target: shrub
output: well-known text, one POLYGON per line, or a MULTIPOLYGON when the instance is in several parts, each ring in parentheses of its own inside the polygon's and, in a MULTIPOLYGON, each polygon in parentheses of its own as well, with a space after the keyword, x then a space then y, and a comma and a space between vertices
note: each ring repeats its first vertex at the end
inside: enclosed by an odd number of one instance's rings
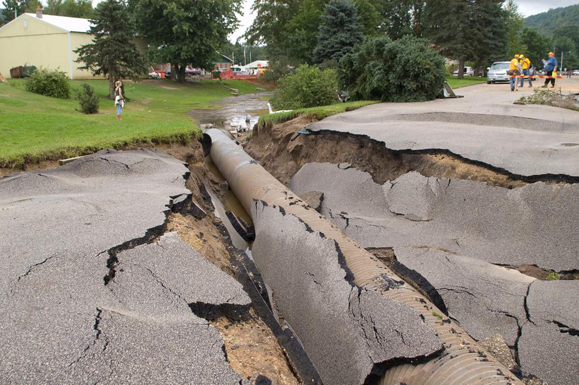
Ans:
POLYGON ((26 82, 26 87, 27 91, 51 97, 66 99, 71 98, 71 88, 69 82, 65 73, 58 70, 51 70, 43 68, 38 68, 26 82))
POLYGON ((376 100, 396 102, 427 101, 436 98, 442 91, 446 70, 443 57, 429 47, 427 41, 410 36, 406 36, 401 39, 393 41, 386 37, 368 39, 362 44, 355 47, 353 52, 344 56, 340 62, 338 77, 340 85, 348 90, 353 100, 376 100))
POLYGON ((98 113, 99 109, 99 100, 98 96, 94 94, 94 88, 88 84, 84 83, 83 82, 81 90, 76 91, 76 98, 79 102, 80 106, 80 111, 86 114, 93 114, 98 113))
POLYGON ((279 87, 275 92, 271 101, 273 106, 277 109, 293 109, 322 106, 336 103, 338 101, 336 92, 337 86, 336 72, 331 69, 321 70, 317 67, 313 66, 304 65, 297 68, 295 72, 286 75, 277 82, 279 87))

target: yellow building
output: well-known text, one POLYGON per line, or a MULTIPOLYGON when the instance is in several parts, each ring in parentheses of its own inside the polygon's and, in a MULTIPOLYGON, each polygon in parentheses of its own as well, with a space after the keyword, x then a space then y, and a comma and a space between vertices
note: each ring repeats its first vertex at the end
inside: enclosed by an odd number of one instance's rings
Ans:
MULTIPOLYGON (((0 28, 0 71, 5 77, 9 77, 11 68, 26 65, 60 70, 66 73, 72 79, 92 79, 93 76, 90 71, 82 71, 77 68, 83 64, 74 62, 79 56, 73 51, 81 46, 92 42, 93 37, 90 33, 90 21, 86 19, 47 15, 42 15, 42 11, 38 9, 37 14, 26 13, 21 15, 7 24, 0 28)), ((137 46, 142 53, 145 49, 144 41, 137 41, 137 46)))

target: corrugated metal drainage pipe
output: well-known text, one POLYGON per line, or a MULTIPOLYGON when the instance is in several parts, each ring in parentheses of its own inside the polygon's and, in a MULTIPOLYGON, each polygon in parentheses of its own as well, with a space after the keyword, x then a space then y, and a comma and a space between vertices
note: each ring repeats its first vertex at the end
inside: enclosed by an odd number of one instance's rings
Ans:
MULTIPOLYGON (((397 281, 403 280, 371 254, 347 236, 338 228, 314 210, 309 210, 295 201, 302 201, 256 162, 220 130, 212 129, 204 134, 203 143, 207 150, 210 145, 210 156, 247 212, 251 214, 253 201, 258 200, 281 207, 288 213, 296 216, 314 230, 337 242, 345 258, 346 263, 354 277, 354 283, 358 286, 379 288, 378 277, 384 274, 397 281)), ((383 385, 405 384, 410 385, 444 385, 523 384, 499 363, 459 326, 445 317, 439 317, 444 313, 410 285, 405 285, 397 290, 382 291, 383 295, 390 297, 416 309, 424 316, 425 322, 435 330, 444 345, 443 353, 427 361, 416 364, 401 364, 388 369, 379 383, 383 385)))

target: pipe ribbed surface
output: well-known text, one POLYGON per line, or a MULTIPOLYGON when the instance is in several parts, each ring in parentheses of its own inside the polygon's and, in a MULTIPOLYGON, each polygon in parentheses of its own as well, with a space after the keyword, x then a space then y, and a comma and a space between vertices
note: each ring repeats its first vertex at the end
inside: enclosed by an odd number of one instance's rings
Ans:
POLYGON ((426 323, 434 329, 444 346, 443 352, 430 360, 416 364, 401 364, 388 369, 378 384, 393 385, 399 383, 410 385, 448 385, 523 384, 499 363, 462 329, 427 299, 410 285, 405 285, 396 290, 381 291, 380 286, 380 276, 384 274, 397 281, 403 280, 371 254, 346 235, 328 220, 317 212, 294 202, 302 201, 256 162, 220 130, 212 129, 205 132, 205 145, 210 137, 210 154, 213 161, 247 212, 251 215, 254 200, 261 200, 270 205, 276 205, 299 218, 313 230, 320 232, 337 243, 353 276, 354 283, 360 288, 371 287, 380 290, 384 295, 414 308, 422 314, 426 323))

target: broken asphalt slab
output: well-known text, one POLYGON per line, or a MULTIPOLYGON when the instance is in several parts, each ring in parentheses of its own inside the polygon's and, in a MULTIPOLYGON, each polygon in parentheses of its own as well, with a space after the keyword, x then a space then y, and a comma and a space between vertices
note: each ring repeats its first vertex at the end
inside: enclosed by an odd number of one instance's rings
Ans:
POLYGON ((426 248, 395 248, 396 260, 408 268, 417 272, 429 282, 443 299, 450 317, 457 320, 464 329, 474 338, 479 341, 500 334, 509 346, 515 346, 520 332, 520 326, 526 322, 525 299, 529 285, 536 280, 516 271, 493 265, 477 259, 457 255, 436 249, 426 248))
POLYGON ((268 206, 261 202, 255 202, 253 216, 256 227, 256 239, 252 248, 253 258, 262 275, 272 290, 277 309, 299 338, 325 384, 363 384, 371 374, 375 375, 379 365, 390 360, 428 356, 440 350, 443 346, 434 331, 422 320, 418 311, 373 291, 358 288, 347 278, 348 274, 336 243, 319 232, 314 232, 296 217, 274 206, 268 206))
POLYGON ((311 131, 327 131, 366 136, 381 143, 389 149, 398 151, 449 152, 476 163, 480 163, 521 176, 551 175, 564 175, 579 178, 579 163, 568 160, 579 157, 579 146, 569 146, 568 144, 579 143, 579 117, 576 111, 553 107, 532 105, 522 106, 513 105, 513 96, 496 93, 482 87, 474 86, 464 90, 465 98, 414 103, 383 103, 332 116, 308 126, 311 131))
POLYGON ((0 364, 0 376, 6 383, 51 383, 73 384, 90 382, 115 383, 161 383, 238 384, 241 378, 229 366, 218 331, 191 311, 190 304, 247 306, 249 300, 238 283, 203 258, 174 234, 165 235, 155 244, 146 244, 162 233, 174 198, 191 194, 185 187, 188 170, 184 164, 162 152, 145 150, 124 152, 103 152, 83 158, 54 170, 13 175, 0 179, 0 225, 7 241, 0 246, 4 267, 0 282, 0 339, 4 356, 0 364))
POLYGON ((579 322, 579 281, 536 281, 530 287, 526 305, 528 309, 528 322, 522 327, 522 333, 519 343, 519 357, 522 369, 525 374, 536 376, 554 385, 573 385, 579 383, 579 322))
POLYGON ((325 193, 321 212, 363 246, 368 248, 428 246, 441 248, 496 264, 516 266, 526 264, 559 271, 579 269, 576 252, 579 247, 579 239, 572 224, 579 222, 579 184, 547 184, 540 182, 526 185, 519 188, 509 189, 466 180, 451 180, 444 178, 425 177, 415 172, 408 173, 393 181, 388 181, 382 186, 376 184, 368 173, 353 169, 342 170, 337 165, 310 163, 303 166, 289 184, 289 188, 299 195, 314 191, 325 193))

